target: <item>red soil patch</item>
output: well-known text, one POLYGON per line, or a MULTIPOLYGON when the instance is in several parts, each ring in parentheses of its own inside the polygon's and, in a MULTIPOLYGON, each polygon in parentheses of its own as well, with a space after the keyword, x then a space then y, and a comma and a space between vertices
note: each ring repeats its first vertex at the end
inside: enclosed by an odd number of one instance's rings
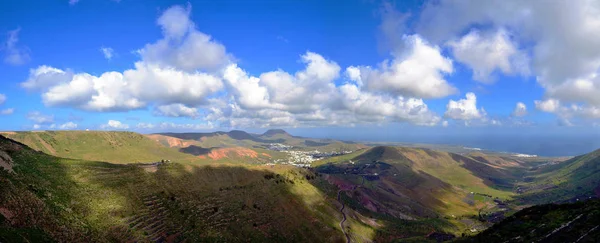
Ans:
POLYGON ((349 182, 334 176, 332 176, 326 175, 326 180, 331 184, 335 185, 341 190, 346 191, 353 190, 355 186, 355 185, 349 182))
POLYGON ((268 157, 272 157, 270 155, 266 153, 262 153, 262 155, 268 157))
POLYGON ((157 135, 146 135, 150 138, 153 139, 158 142, 160 142, 160 140, 165 140, 169 146, 170 147, 188 147, 194 143, 186 141, 185 141, 181 139, 172 137, 157 135))
POLYGON ((226 158, 235 157, 247 157, 256 158, 258 157, 258 153, 253 150, 246 148, 240 147, 236 147, 234 148, 220 148, 212 149, 210 153, 209 152, 208 157, 214 160, 218 160, 226 158))
POLYGON ((1 213, 4 217, 5 218, 9 221, 14 217, 14 214, 9 210, 5 208, 0 207, 0 215, 1 213))

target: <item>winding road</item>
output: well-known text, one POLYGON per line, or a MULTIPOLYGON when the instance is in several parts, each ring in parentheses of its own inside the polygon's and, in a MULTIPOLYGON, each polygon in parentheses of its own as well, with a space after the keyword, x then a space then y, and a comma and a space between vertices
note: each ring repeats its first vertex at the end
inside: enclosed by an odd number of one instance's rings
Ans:
POLYGON ((340 223, 340 227, 346 238, 346 242, 349 243, 351 242, 348 234, 345 230, 343 224, 346 220, 346 216, 344 212, 343 211, 345 207, 345 206, 341 200, 341 194, 342 190, 339 190, 338 192, 337 199, 338 201, 342 206, 340 210, 341 215, 342 213, 343 218, 340 223))
MULTIPOLYGON (((345 214, 343 210, 345 209, 345 206, 341 199, 341 194, 342 190, 338 190, 337 197, 338 202, 342 205, 340 212, 342 214, 343 218, 340 223, 340 227, 342 230, 342 231, 346 238, 346 242, 349 243, 351 242, 349 234, 345 231, 343 224, 347 219, 345 214)), ((365 180, 363 176, 362 178, 362 181, 360 187, 364 185, 365 180)), ((356 186, 352 189, 354 190, 359 187, 359 186, 356 186)))

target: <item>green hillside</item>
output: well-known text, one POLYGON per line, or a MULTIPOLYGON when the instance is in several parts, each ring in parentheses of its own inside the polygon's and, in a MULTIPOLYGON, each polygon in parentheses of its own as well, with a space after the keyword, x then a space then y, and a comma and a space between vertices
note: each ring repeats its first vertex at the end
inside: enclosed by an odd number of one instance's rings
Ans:
POLYGON ((328 139, 316 139, 293 136, 282 130, 270 130, 261 135, 251 134, 237 130, 233 130, 229 132, 197 133, 169 133, 151 134, 147 136, 154 140, 159 141, 163 144, 174 147, 186 147, 190 145, 195 145, 206 149, 215 148, 233 147, 258 148, 266 149, 270 143, 279 143, 292 146, 294 150, 318 150, 324 152, 347 150, 352 151, 366 147, 364 145, 328 139))
POLYGON ((371 214, 349 205, 348 192, 342 191, 328 180, 330 176, 305 169, 286 166, 252 166, 230 165, 196 166, 189 164, 173 163, 158 165, 124 165, 59 158, 36 151, 0 136, 0 148, 3 168, 0 172, 0 235, 1 242, 54 241, 84 241, 88 242, 109 241, 159 241, 178 242, 182 241, 259 242, 343 242, 346 234, 353 242, 385 242, 391 239, 423 239, 431 230, 447 232, 458 229, 443 219, 430 219, 406 220, 383 213, 371 214))
MULTIPOLYGON (((471 158, 455 154, 424 149, 380 146, 350 154, 316 162, 316 170, 327 175, 327 179, 344 191, 346 203, 353 209, 365 215, 387 215, 396 218, 412 220, 441 219, 450 225, 443 232, 459 235, 464 234, 472 234, 472 230, 481 230, 491 226, 496 219, 486 216, 482 218, 481 214, 503 216, 513 210, 513 206, 505 202, 515 195, 511 188, 495 186, 494 181, 487 178, 491 174, 505 175, 500 170, 481 163, 471 158)), ((496 178, 510 181, 511 177, 507 171, 506 178, 496 178)), ((393 227, 388 233, 394 235, 393 227)))
MULTIPOLYGON (((420 242, 464 235, 469 236, 486 229, 528 204, 594 196, 594 190, 598 191, 598 151, 560 163, 548 164, 537 162, 532 164, 511 158, 481 153, 459 154, 416 148, 381 146, 360 149, 360 145, 332 140, 314 140, 295 137, 280 131, 259 135, 235 132, 232 138, 229 134, 142 135, 129 132, 18 132, 5 134, 25 144, 0 137, 0 236, 0 242, 53 241, 156 241, 179 242, 183 241, 254 242, 345 242, 346 238, 353 242, 420 242), (323 148, 336 144, 357 146, 355 152, 316 161, 311 169, 277 165, 260 165, 284 153, 256 147, 262 144, 247 137, 263 139, 289 137, 291 143, 302 143, 305 149, 323 148), (131 162, 150 162, 169 158, 173 163, 159 164, 136 164, 131 162), (205 148, 206 143, 230 143, 240 144, 205 148)), ((569 219, 559 215, 557 222, 569 219)))
POLYGON ((600 237, 600 200, 591 200, 589 201, 562 205, 551 204, 535 206, 521 210, 513 215, 483 232, 475 236, 458 240, 457 242, 483 242, 487 243, 498 242, 546 242, 550 243, 554 242, 558 243, 567 242, 597 242, 600 237))
POLYGON ((319 241, 325 242, 340 241, 343 236, 337 226, 339 216, 336 206, 308 181, 316 177, 308 171, 287 167, 279 167, 270 169, 258 167, 220 166, 197 167, 175 163, 157 166, 154 171, 131 165, 123 165, 56 158, 15 144, 0 137, 0 149, 11 157, 13 173, 4 170, 0 170, 0 214, 0 241, 14 242, 49 238, 59 241, 121 241, 169 239, 176 241, 183 239, 194 241, 249 241, 253 242, 276 241, 294 242, 319 241))
POLYGON ((140 134, 131 132, 77 131, 44 131, 42 132, 6 132, 0 134, 7 137, 23 143, 34 149, 48 154, 66 158, 79 159, 117 163, 151 162, 163 160, 182 161, 197 161, 198 158, 178 151, 177 149, 166 147, 140 134))
POLYGON ((578 199, 586 199, 593 197, 600 196, 600 149, 587 154, 575 157, 569 160, 555 164, 541 166, 531 170, 527 179, 526 183, 522 183, 521 188, 524 194, 520 198, 522 202, 531 204, 564 201, 574 201, 578 199))
POLYGON ((435 151, 427 149, 384 146, 380 146, 365 150, 360 150, 355 153, 337 157, 333 157, 327 160, 321 161, 317 161, 315 165, 325 169, 329 165, 342 165, 352 167, 379 161, 406 168, 415 173, 425 173, 466 192, 473 192, 490 195, 494 197, 507 198, 514 195, 510 181, 515 179, 512 172, 503 168, 496 168, 487 164, 469 157, 451 153, 435 151), (350 165, 351 161, 355 165, 350 165))

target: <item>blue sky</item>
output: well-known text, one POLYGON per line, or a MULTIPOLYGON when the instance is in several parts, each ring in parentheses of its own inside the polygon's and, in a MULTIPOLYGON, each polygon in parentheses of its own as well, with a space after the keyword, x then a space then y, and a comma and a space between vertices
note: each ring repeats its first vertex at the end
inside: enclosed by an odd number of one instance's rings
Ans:
POLYGON ((147 133, 161 131, 197 131, 242 129, 256 131, 277 127, 312 135, 327 134, 334 136, 372 140, 409 134, 413 137, 449 136, 453 134, 519 134, 523 133, 576 134, 598 133, 600 122, 600 37, 597 30, 600 17, 589 9, 600 10, 597 1, 582 1, 573 3, 534 1, 489 1, 481 3, 465 1, 346 1, 343 5, 336 1, 196 1, 67 0, 63 1, 0 1, 0 56, 3 61, 0 65, 0 130, 81 129, 132 130, 147 133), (357 128, 371 132, 358 136, 347 136, 357 128))

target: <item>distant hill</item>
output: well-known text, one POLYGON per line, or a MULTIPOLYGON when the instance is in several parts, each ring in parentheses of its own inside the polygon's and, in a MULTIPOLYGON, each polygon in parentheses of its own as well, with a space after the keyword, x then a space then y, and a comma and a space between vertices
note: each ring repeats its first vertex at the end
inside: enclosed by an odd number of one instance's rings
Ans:
POLYGON ((181 139, 203 141, 203 140, 219 138, 227 137, 233 140, 246 140, 255 142, 260 143, 281 143, 286 140, 280 139, 272 139, 274 140, 263 139, 257 136, 252 135, 244 131, 238 130, 233 130, 229 132, 221 132, 221 131, 209 133, 156 133, 159 135, 173 137, 181 139))
POLYGON ((553 204, 539 205, 524 209, 518 212, 479 234, 468 238, 459 239, 457 242, 544 242, 552 243, 553 242, 559 243, 566 242, 597 242, 600 237, 600 200, 588 200, 590 201, 567 204, 553 204))
MULTIPOLYGON (((151 139, 159 142, 167 146, 181 148, 193 145, 206 149, 211 148, 224 148, 241 147, 253 149, 267 149, 269 144, 278 143, 292 146, 294 150, 313 150, 317 149, 324 152, 338 151, 342 150, 347 151, 353 151, 367 146, 361 144, 344 142, 330 139, 315 139, 293 136, 280 129, 273 129, 261 134, 251 134, 244 131, 234 130, 227 132, 199 133, 162 133, 146 135, 151 139)), ((268 151, 262 151, 269 153, 268 151)))
POLYGON ((284 130, 280 129, 270 129, 263 133, 262 136, 267 137, 271 137, 277 135, 284 135, 292 137, 291 136, 291 135, 284 130))
POLYGON ((150 162, 164 160, 194 161, 198 160, 196 157, 186 154, 180 152, 175 149, 166 147, 140 134, 131 132, 81 131, 45 131, 41 132, 5 132, 0 134, 7 137, 20 142, 34 149, 48 154, 66 158, 80 159, 118 163, 150 162))

